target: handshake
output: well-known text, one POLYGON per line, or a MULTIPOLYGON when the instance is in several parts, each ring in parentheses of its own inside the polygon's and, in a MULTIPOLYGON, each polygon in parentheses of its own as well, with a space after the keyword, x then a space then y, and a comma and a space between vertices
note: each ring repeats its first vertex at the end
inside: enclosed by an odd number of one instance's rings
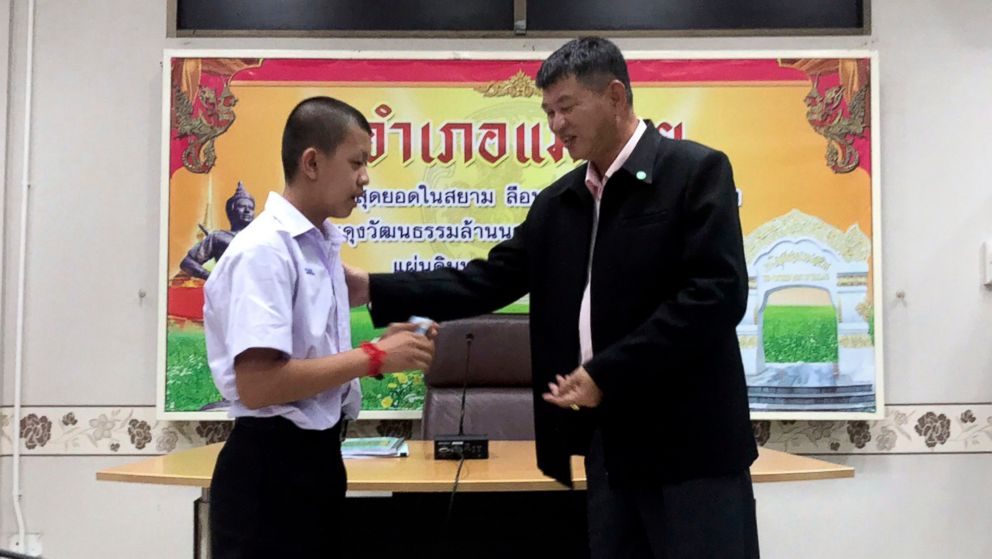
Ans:
POLYGON ((376 343, 364 342, 361 348, 370 356, 369 376, 381 379, 383 374, 411 370, 425 370, 429 368, 434 356, 434 340, 438 331, 438 325, 433 321, 424 317, 411 316, 408 322, 390 324, 382 337, 376 343))

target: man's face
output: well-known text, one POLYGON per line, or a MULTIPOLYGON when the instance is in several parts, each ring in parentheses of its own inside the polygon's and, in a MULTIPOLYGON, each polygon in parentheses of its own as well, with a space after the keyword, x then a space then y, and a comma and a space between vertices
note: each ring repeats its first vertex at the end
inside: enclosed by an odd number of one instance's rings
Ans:
POLYGON ((255 205, 253 201, 249 199, 239 199, 235 201, 232 209, 233 217, 233 225, 237 228, 243 228, 249 224, 253 220, 255 209, 255 205))
POLYGON ((606 90, 598 92, 584 85, 572 74, 544 88, 542 107, 548 119, 549 127, 566 148, 573 159, 594 160, 599 156, 609 152, 616 132, 617 122, 615 116, 616 110, 613 106, 606 90))
POLYGON ((356 198, 362 195, 365 187, 369 182, 367 165, 371 150, 371 136, 356 125, 352 125, 342 143, 329 155, 317 151, 318 181, 314 186, 318 189, 315 198, 320 205, 320 213, 336 218, 347 218, 357 205, 356 198))

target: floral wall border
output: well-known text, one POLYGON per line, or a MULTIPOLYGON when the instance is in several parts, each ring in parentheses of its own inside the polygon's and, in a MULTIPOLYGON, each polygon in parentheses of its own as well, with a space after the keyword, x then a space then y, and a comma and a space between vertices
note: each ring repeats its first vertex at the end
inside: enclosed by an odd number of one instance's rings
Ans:
MULTIPOLYGON (((175 421, 157 420, 155 406, 23 406, 19 427, 14 429, 12 423, 13 407, 3 406, 0 411, 0 456, 11 456, 14 437, 20 441, 22 455, 47 456, 90 456, 109 455, 154 456, 219 442, 226 440, 233 426, 232 421, 175 421)), ((391 420, 365 420, 349 424, 348 436, 402 436, 410 438, 419 432, 419 422, 391 420)))
MULTIPOLYGON (((920 454, 992 453, 992 403, 967 404, 904 404, 887 406, 885 418, 877 421, 754 421, 753 426, 756 440, 761 446, 798 454, 920 454)), ((0 456, 10 456, 14 439, 19 442, 24 456, 158 455, 226 440, 232 425, 229 421, 163 421, 156 419, 154 406, 23 406, 21 420, 16 430, 12 424, 13 407, 0 407, 0 456)), ((392 435, 412 437, 419 433, 419 421, 380 421, 369 420, 351 423, 348 436, 369 436, 392 435)))
POLYGON ((907 404, 887 405, 884 419, 875 421, 854 420, 850 421, 753 421, 752 425, 758 445, 795 454, 933 454, 992 453, 992 403, 957 404, 907 404))

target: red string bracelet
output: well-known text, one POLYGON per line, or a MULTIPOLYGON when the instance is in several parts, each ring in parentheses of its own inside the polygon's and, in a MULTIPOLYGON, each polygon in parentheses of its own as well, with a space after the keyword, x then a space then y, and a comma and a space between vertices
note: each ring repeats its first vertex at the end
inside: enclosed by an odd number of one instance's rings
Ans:
POLYGON ((369 362, 367 375, 382 381, 383 377, 381 371, 386 355, 385 351, 375 344, 370 342, 361 342, 360 349, 364 351, 369 357, 369 362))

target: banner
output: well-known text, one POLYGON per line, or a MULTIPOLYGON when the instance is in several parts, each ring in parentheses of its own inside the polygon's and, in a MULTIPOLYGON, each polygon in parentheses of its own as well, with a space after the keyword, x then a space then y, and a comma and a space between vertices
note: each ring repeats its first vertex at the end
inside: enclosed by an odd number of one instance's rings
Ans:
MULTIPOLYGON (((320 94, 339 98, 364 112, 373 128, 370 184, 351 217, 337 222, 346 237, 343 260, 373 272, 461 268, 510 236, 540 190, 577 165, 549 130, 534 79, 542 59, 508 59, 499 53, 433 53, 401 59, 369 55, 278 52, 167 52, 165 57, 161 317, 159 410, 172 419, 217 417, 227 406, 213 385, 205 355, 202 322, 203 282, 231 239, 262 210, 269 191, 282 192, 281 135, 288 113, 300 100, 320 94)), ((734 168, 749 272, 749 310, 737 329, 755 418, 872 418, 881 413, 882 373, 880 318, 874 304, 880 269, 878 252, 877 91, 872 88, 874 57, 866 52, 765 55, 722 53, 694 59, 690 55, 628 52, 636 115, 650 120, 667 138, 694 140, 727 153, 734 168)), ((418 418, 425 394, 422 373, 410 372, 363 380, 363 417, 418 418)), ((351 311, 354 344, 377 335, 364 308, 351 311)), ((527 313, 526 297, 501 312, 527 313)))

